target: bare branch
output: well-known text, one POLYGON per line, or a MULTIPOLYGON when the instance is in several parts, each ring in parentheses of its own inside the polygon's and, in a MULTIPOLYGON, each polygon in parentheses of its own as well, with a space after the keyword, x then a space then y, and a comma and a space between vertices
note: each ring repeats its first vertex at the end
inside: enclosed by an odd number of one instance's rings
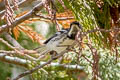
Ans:
POLYGON ((109 32, 116 31, 120 31, 120 28, 114 28, 112 29, 98 29, 88 30, 87 32, 83 32, 83 35, 86 35, 90 33, 99 32, 99 31, 102 32, 109 32))
POLYGON ((65 9, 66 9, 66 5, 65 7, 63 0, 58 0, 62 5, 64 8, 65 9))
POLYGON ((11 37, 12 36, 5 32, 3 33, 6 39, 12 44, 16 47, 20 49, 18 50, 23 53, 24 53, 24 56, 31 60, 37 60, 33 57, 28 55, 30 53, 38 53, 36 51, 32 50, 27 50, 22 47, 15 39, 11 37))
POLYGON ((5 10, 4 19, 6 20, 7 24, 7 25, 11 25, 14 20, 14 17, 13 16, 14 12, 10 5, 9 1, 8 0, 4 0, 5 6, 5 10))
POLYGON ((16 48, 11 45, 6 41, 1 38, 0 37, 0 41, 6 45, 10 48, 14 50, 16 48))
POLYGON ((80 56, 84 57, 90 64, 93 64, 90 60, 83 55, 80 56))
POLYGON ((26 20, 34 16, 36 14, 34 13, 42 9, 43 7, 43 3, 42 2, 37 5, 30 11, 24 15, 18 18, 16 18, 16 20, 11 24, 13 25, 8 26, 7 24, 2 26, 0 26, 0 33, 1 33, 6 30, 8 30, 8 28, 12 28, 26 20))
POLYGON ((9 54, 16 54, 16 51, 10 51, 0 50, 0 53, 4 54, 2 53, 9 54))
POLYGON ((3 61, 9 63, 15 64, 20 66, 27 67, 29 65, 25 64, 29 62, 26 60, 15 57, 11 57, 6 55, 3 53, 1 53, 0 56, 0 61, 3 61))
MULTIPOLYGON (((57 66, 66 68, 77 69, 82 69, 84 68, 76 65, 71 65, 73 66, 69 65, 65 65, 61 64, 56 63, 58 64, 52 63, 51 63, 52 61, 59 58, 60 57, 65 53, 68 51, 66 50, 62 52, 58 55, 54 57, 47 62, 40 62, 40 64, 41 65, 37 66, 31 70, 25 72, 21 74, 14 79, 12 80, 16 80, 27 75, 32 73, 37 70, 43 67, 48 64, 50 64, 50 62, 52 67, 53 66, 57 66)), ((24 64, 31 61, 28 61, 30 60, 19 59, 20 58, 7 56, 4 54, 0 54, 1 55, 0 60, 10 63, 17 64, 17 65, 21 65, 21 64, 20 60, 22 61, 23 60, 23 62, 24 64), (27 62, 26 63, 26 61, 27 61, 27 62)), ((68 48, 70 48, 76 44, 74 43, 73 45, 68 48)))
POLYGON ((20 1, 16 0, 12 0, 13 5, 15 10, 18 10, 18 2, 20 1))
MULTIPOLYGON (((18 5, 20 7, 24 6, 25 4, 31 2, 32 1, 36 1, 34 0, 23 0, 19 2, 18 5)), ((1 18, 4 14, 5 10, 4 10, 0 12, 0 16, 1 18)), ((14 8, 14 6, 11 7, 14 8)))
POLYGON ((40 65, 32 69, 22 73, 22 74, 19 75, 15 78, 12 80, 17 80, 27 75, 32 73, 41 68, 48 64, 50 64, 53 60, 54 59, 50 59, 50 60, 42 65, 40 65))
POLYGON ((91 51, 93 58, 92 68, 93 72, 93 78, 94 80, 98 79, 99 75, 99 56, 96 49, 90 44, 86 43, 86 44, 89 48, 91 51))
POLYGON ((11 45, 6 41, 1 38, 0 37, 0 41, 6 45, 10 48, 14 50, 15 51, 17 52, 15 53, 23 54, 23 53, 16 49, 18 48, 14 47, 11 45))
MULTIPOLYGON (((49 64, 49 66, 60 67, 72 69, 83 70, 84 68, 84 67, 77 65, 68 65, 64 64, 54 63, 53 62, 49 64)), ((46 63, 47 62, 40 62, 40 65, 42 65, 46 63)))
POLYGON ((20 49, 24 49, 15 39, 11 37, 11 35, 6 32, 4 32, 3 35, 4 35, 6 40, 8 41, 14 46, 20 49))
MULTIPOLYGON (((61 57, 64 53, 68 52, 68 50, 65 50, 61 52, 61 53, 47 61, 47 62, 41 65, 39 65, 34 68, 23 73, 22 73, 12 80, 17 80, 25 76, 30 74, 43 67, 46 65, 50 64, 52 61, 57 59, 61 57)), ((73 45, 68 47, 68 48, 72 48, 76 43, 75 41, 73 44, 73 45)))
MULTIPOLYGON (((17 65, 22 66, 26 68, 28 67, 28 63, 31 63, 31 61, 19 58, 15 57, 8 56, 3 53, 0 52, 0 60, 5 62, 17 65)), ((53 63, 49 64, 49 66, 58 67, 60 67, 72 69, 76 69, 79 70, 77 69, 82 70, 84 69, 84 67, 77 65, 69 65, 56 63, 51 62, 53 63)), ((42 62, 41 60, 40 65, 46 64, 45 63, 47 62, 42 62)), ((48 66, 47 65, 47 67, 48 67, 48 66)))

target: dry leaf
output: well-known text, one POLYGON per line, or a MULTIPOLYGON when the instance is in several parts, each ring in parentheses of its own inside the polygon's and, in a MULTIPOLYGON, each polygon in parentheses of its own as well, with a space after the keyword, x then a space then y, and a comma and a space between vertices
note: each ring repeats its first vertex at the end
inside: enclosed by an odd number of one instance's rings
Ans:
MULTIPOLYGON (((71 12, 73 11, 68 10, 62 13, 57 13, 56 17, 57 15, 57 18, 63 17, 67 17, 65 18, 70 17, 74 17, 73 13, 71 12)), ((75 21, 75 19, 66 20, 68 19, 61 21, 57 21, 65 28, 69 28, 71 22, 75 21)))
POLYGON ((34 31, 33 30, 33 29, 28 26, 24 25, 25 26, 19 26, 20 31, 21 31, 28 35, 29 38, 30 36, 30 38, 34 43, 34 41, 39 43, 42 44, 41 40, 44 40, 43 36, 42 36, 34 31))
MULTIPOLYGON (((15 36, 16 41, 17 40, 19 36, 20 32, 18 31, 24 32, 33 42, 37 42, 41 44, 42 44, 41 40, 44 40, 43 36, 42 36, 34 31, 31 27, 24 25, 26 24, 30 24, 36 21, 39 21, 39 19, 35 19, 33 18, 29 20, 25 20, 24 22, 13 28, 13 32, 15 36)), ((22 16, 28 12, 29 11, 25 11, 20 14, 15 17, 19 17, 22 16)))
POLYGON ((13 32, 16 40, 17 40, 20 34, 18 27, 19 26, 17 26, 13 28, 13 32))
POLYGON ((0 2, 2 1, 4 0, 0 0, 0 2))
POLYGON ((17 15, 16 14, 16 18, 24 15, 29 11, 25 11, 21 13, 17 15))

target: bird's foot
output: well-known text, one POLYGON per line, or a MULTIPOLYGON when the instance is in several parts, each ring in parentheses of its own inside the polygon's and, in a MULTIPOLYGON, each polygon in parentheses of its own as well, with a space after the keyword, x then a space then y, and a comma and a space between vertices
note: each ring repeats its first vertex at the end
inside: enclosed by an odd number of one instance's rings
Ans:
POLYGON ((56 59, 58 58, 54 57, 58 55, 56 51, 52 50, 53 51, 50 51, 51 58, 55 60, 56 59))

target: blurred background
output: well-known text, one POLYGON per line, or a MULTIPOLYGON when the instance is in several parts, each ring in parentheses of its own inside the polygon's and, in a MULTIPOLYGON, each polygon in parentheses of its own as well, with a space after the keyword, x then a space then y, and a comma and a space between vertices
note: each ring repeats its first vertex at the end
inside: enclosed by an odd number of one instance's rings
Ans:
MULTIPOLYGON (((71 22, 76 20, 80 22, 83 27, 84 32, 88 30, 97 29, 108 29, 119 28, 120 26, 120 1, 118 0, 90 0, 92 1, 86 0, 50 0, 54 2, 54 4, 51 2, 47 8, 45 7, 38 11, 35 16, 25 20, 21 23, 15 27, 9 30, 8 29, 8 34, 14 39, 24 48, 30 50, 32 50, 43 44, 44 41, 49 38, 54 34, 60 29, 65 29, 69 28, 71 22), (50 10, 46 10, 50 8, 48 7, 52 8, 50 10), (55 11, 55 14, 51 13, 55 11)), ((88 45, 83 44, 83 45, 79 47, 82 47, 82 51, 78 53, 73 52, 65 53, 62 60, 61 64, 68 65, 78 65, 83 68, 78 69, 76 68, 71 69, 55 66, 51 66, 43 68, 42 68, 29 76, 19 79, 22 80, 119 80, 120 78, 120 58, 119 35, 119 31, 114 31, 109 33, 107 32, 102 32, 98 31, 98 32, 88 34, 83 40, 83 42, 90 43, 96 51, 94 55, 88 45), (118 35, 116 41, 118 41, 117 43, 113 40, 118 33, 118 35)), ((9 64, 5 62, 0 54, 0 80, 9 80, 14 78, 22 72, 26 70, 34 68, 35 66, 40 64, 41 61, 31 61, 31 63, 27 63, 28 67, 26 68, 9 63, 11 64, 9 64)), ((46 0, 16 0, 18 4, 18 9, 13 9, 14 11, 13 16, 14 18, 18 18, 25 15, 25 14, 31 10, 39 3, 44 1, 46 0)), ((8 21, 4 19, 5 15, 3 13, 7 8, 5 2, 6 1, 10 2, 10 6, 14 6, 13 2, 14 0, 0 0, 0 26, 1 26, 8 23, 8 21)), ((5 50, 7 51, 12 50, 8 47, 4 43, 0 42, 0 50, 5 50)), ((3 32, 0 36, 0 37, 7 41, 12 45, 13 44, 9 42, 8 36, 7 38, 3 32)), ((27 60, 28 59, 24 56, 16 55, 7 55, 12 57, 16 57, 27 60)), ((48 54, 42 61, 47 61, 50 57, 48 54)), ((29 55, 36 58, 37 55, 29 55)), ((55 63, 59 63, 59 60, 56 60, 55 63)), ((77 47, 76 49, 78 51, 79 51, 77 47)))

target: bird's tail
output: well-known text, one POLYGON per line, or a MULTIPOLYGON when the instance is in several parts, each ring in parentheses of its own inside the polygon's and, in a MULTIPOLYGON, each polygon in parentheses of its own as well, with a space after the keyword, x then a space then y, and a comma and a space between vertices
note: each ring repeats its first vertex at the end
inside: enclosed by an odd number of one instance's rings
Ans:
POLYGON ((39 55, 42 55, 46 53, 48 53, 48 51, 46 47, 46 45, 41 45, 43 46, 40 46, 34 49, 35 50, 39 53, 41 54, 39 55))

